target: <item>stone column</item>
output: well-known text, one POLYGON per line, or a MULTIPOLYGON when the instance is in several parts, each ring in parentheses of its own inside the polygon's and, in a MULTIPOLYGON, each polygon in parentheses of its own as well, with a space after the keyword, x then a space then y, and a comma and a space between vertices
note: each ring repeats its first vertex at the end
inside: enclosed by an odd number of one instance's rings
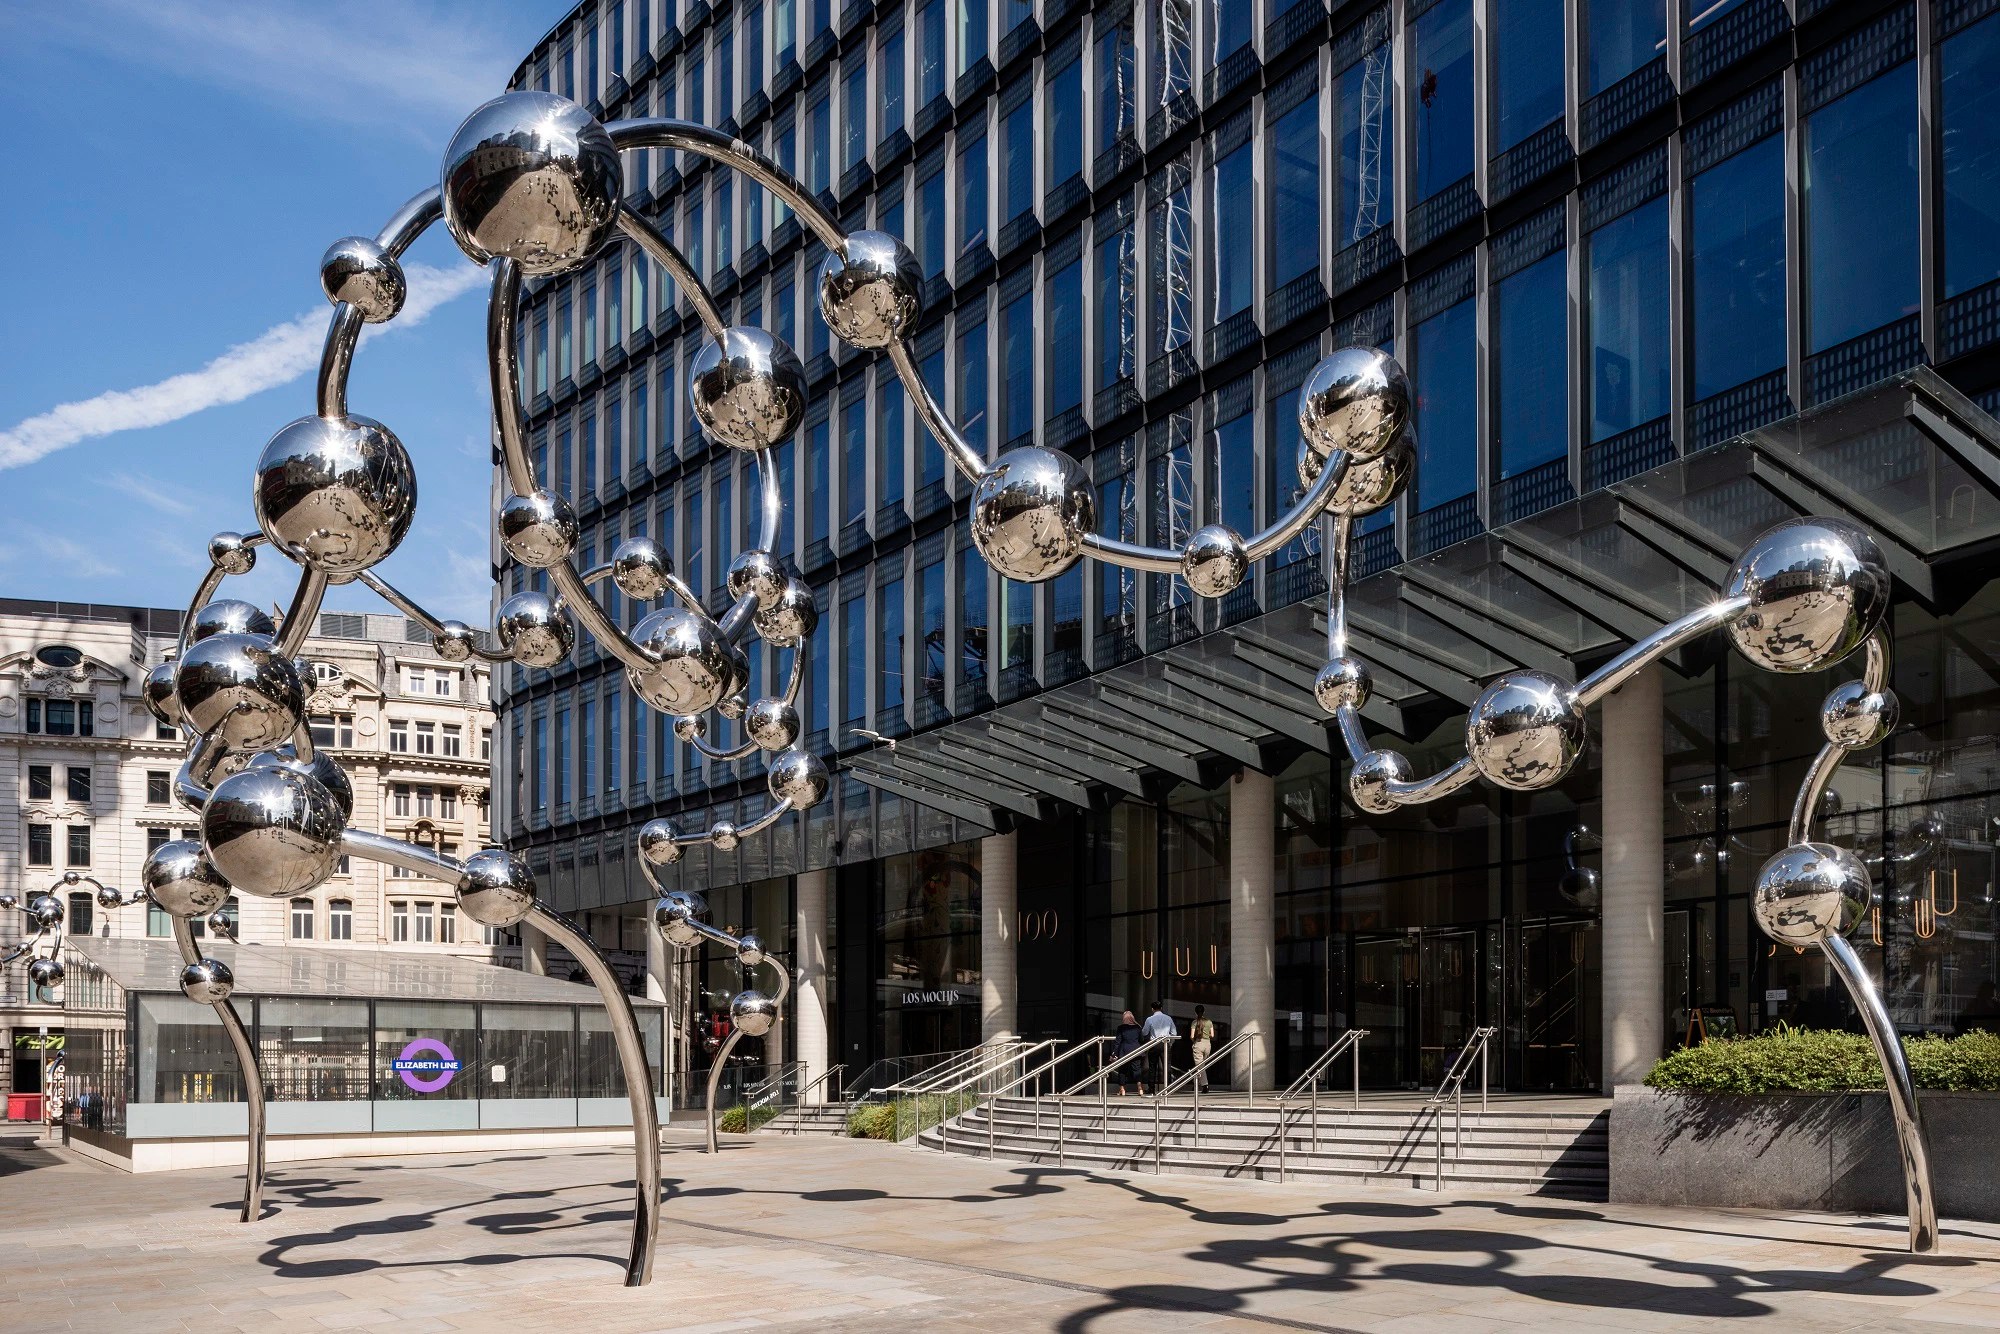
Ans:
POLYGON ((524 921, 518 928, 521 941, 523 970, 529 974, 544 976, 548 971, 548 938, 545 933, 524 921))
POLYGON ((1603 844, 1602 907, 1602 1090, 1640 1081, 1661 1054, 1664 1040, 1663 874, 1663 709, 1660 667, 1649 667, 1603 702, 1602 721, 1603 844))
POLYGON ((1218 1035, 1223 1041, 1246 1032, 1260 1035, 1231 1053, 1230 1077, 1233 1088, 1271 1089, 1278 1036, 1274 1006, 1274 930, 1275 784, 1270 776, 1246 768, 1230 782, 1229 865, 1229 902, 1231 1029, 1218 1035))
MULTIPOLYGON (((795 977, 793 1016, 795 1031, 795 1058, 801 1065, 801 1086, 808 1085, 825 1073, 829 1063, 827 941, 832 870, 823 869, 800 873, 795 880, 795 977)), ((826 1101, 828 1090, 823 1084, 807 1099, 814 1103, 826 1101)))
POLYGON ((1018 948, 1016 925, 1018 905, 1017 860, 1017 834, 1010 832, 981 840, 981 1040, 1018 1031, 1018 948))

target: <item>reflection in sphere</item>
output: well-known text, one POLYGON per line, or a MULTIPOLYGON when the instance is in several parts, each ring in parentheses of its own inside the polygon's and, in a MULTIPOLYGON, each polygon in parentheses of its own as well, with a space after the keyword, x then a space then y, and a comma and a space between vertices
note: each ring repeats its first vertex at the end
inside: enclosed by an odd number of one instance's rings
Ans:
POLYGON ((667 589, 672 570, 672 561, 662 546, 651 538, 636 535, 625 539, 613 551, 611 561, 611 577, 619 589, 628 596, 640 602, 648 602, 659 598, 667 589))
POLYGON ((1349 780, 1350 795, 1359 809, 1370 814, 1387 814, 1397 809, 1398 804, 1389 794, 1389 783, 1409 781, 1411 773, 1409 762, 1401 753, 1389 750, 1373 750, 1362 756, 1353 766, 1349 780))
POLYGON ((271 616, 253 604, 239 599, 223 598, 209 602, 197 611, 188 631, 189 643, 194 644, 220 634, 244 634, 274 636, 277 628, 271 616))
POLYGON ((477 108, 457 129, 445 153, 441 173, 444 221, 460 248, 478 264, 499 256, 516 261, 528 277, 559 275, 580 268, 598 252, 615 227, 623 189, 619 156, 603 126, 578 104, 545 92, 515 92, 498 97, 477 108))
POLYGON ((175 839, 163 843, 149 854, 142 870, 142 883, 148 900, 172 916, 189 920, 205 916, 222 906, 230 893, 230 885, 208 860, 199 843, 191 839, 175 839))
POLYGON ((1573 686, 1541 671, 1521 670, 1503 674, 1484 689, 1472 704, 1466 723, 1466 750, 1477 770, 1490 781, 1515 791, 1535 791, 1561 780, 1581 754, 1588 734, 1584 711, 1573 686))
POLYGON ((504 548, 516 561, 532 568, 548 568, 566 559, 575 548, 579 532, 578 522, 573 508, 566 498, 538 487, 532 493, 512 495, 502 505, 498 519, 499 534, 504 548))
POLYGON ((198 961, 185 965, 180 974, 180 985, 183 992, 190 1000, 206 1004, 218 1004, 230 997, 234 988, 233 974, 228 965, 217 959, 204 957, 198 961))
POLYGON ((733 997, 730 1007, 731 1018, 735 1027, 747 1036, 762 1037, 770 1031, 779 1015, 777 1005, 771 998, 755 990, 746 990, 733 997))
POLYGON ((66 970, 62 961, 58 958, 34 958, 27 968, 27 979, 31 987, 38 989, 52 988, 62 983, 66 970))
POLYGON ((671 824, 663 819, 652 819, 642 826, 637 839, 638 849, 647 862, 657 865, 668 865, 681 859, 682 851, 671 824))
POLYGON ((366 323, 385 323, 400 312, 407 295, 407 282, 400 263, 373 239, 355 236, 337 239, 325 252, 320 263, 320 283, 330 302, 345 303, 353 307, 366 323))
POLYGON ((709 840, 718 851, 725 852, 733 851, 740 845, 740 835, 735 825, 727 821, 718 821, 713 824, 709 832, 709 840))
POLYGON ((566 609, 558 608, 547 594, 529 589, 505 599, 496 618, 496 634, 502 648, 514 659, 531 667, 552 668, 567 658, 574 644, 575 630, 573 620, 566 609))
POLYGON ((752 619, 759 636, 775 648, 789 648, 797 645, 812 634, 818 623, 818 611, 811 589, 801 581, 788 578, 777 600, 760 604, 752 619))
POLYGON ((782 595, 787 576, 776 558, 769 551, 753 548, 739 553, 731 563, 726 576, 726 586, 733 600, 752 596, 760 606, 774 601, 782 595))
POLYGON ((536 905, 537 891, 532 870, 524 859, 504 849, 488 847, 467 858, 456 888, 457 900, 461 908, 476 921, 485 926, 500 928, 512 927, 524 919, 536 905))
POLYGON ((35 895, 27 902, 26 913, 32 924, 39 928, 50 929, 60 925, 65 919, 66 911, 60 900, 52 895, 44 893, 35 895))
POLYGON ((723 698, 716 706, 716 710, 721 717, 730 720, 740 719, 746 710, 748 701, 742 693, 731 693, 723 698))
POLYGON ((222 532, 211 537, 208 547, 208 552, 212 566, 224 574, 233 576, 247 574, 256 566, 256 552, 240 533, 222 532))
POLYGON ((761 942, 761 938, 753 933, 746 933, 739 938, 737 949, 737 956, 739 963, 746 967, 753 967, 762 963, 766 956, 761 942))
POLYGON ((707 915, 706 899, 696 891, 675 890, 664 893, 655 905, 654 914, 655 925, 668 943, 685 948, 698 943, 702 938, 702 933, 696 929, 696 924, 704 921, 707 915))
POLYGON ((432 638, 433 647, 440 657, 449 662, 462 663, 472 659, 476 650, 476 635, 469 626, 459 620, 447 620, 440 623, 440 629, 432 638))
POLYGON ((1602 898, 1600 875, 1594 868, 1578 865, 1571 865, 1565 869, 1558 882, 1558 891, 1565 900, 1579 907, 1594 909, 1600 905, 1602 898))
POLYGON ((792 749, 783 752, 771 763, 768 775, 768 787, 773 797, 782 801, 790 801, 794 809, 808 809, 823 800, 829 788, 830 780, 825 764, 819 757, 804 749, 792 749))
POLYGON ((237 890, 267 898, 283 898, 315 886, 331 875, 338 862, 344 821, 335 799, 313 778, 287 768, 249 768, 217 783, 201 814, 202 845, 214 867, 237 890))
POLYGON ((1372 677, 1364 664, 1352 656, 1341 656, 1328 661, 1317 674, 1314 685, 1315 698, 1323 710, 1331 716, 1344 707, 1362 708, 1372 693, 1372 677))
POLYGON ((1182 573, 1187 585, 1199 596, 1220 597, 1235 589, 1242 581, 1249 569, 1249 556, 1242 537, 1224 524, 1206 525, 1191 536, 1182 557, 1182 573))
POLYGON ((178 728, 182 720, 182 711, 175 690, 175 668, 171 662, 163 662, 148 670, 142 685, 142 698, 148 710, 158 722, 172 728, 178 728))
POLYGON ((274 750, 258 753, 247 762, 246 769, 280 769, 310 777, 322 786, 334 800, 344 823, 352 813, 354 797, 351 781, 338 763, 324 749, 315 749, 312 761, 300 761, 293 746, 287 745, 274 750))
POLYGON ((1820 944, 1832 935, 1847 935, 1865 914, 1872 893, 1870 876, 1861 860, 1849 850, 1821 841, 1789 846, 1766 862, 1759 872, 1753 898, 1753 913, 1765 933, 1781 943, 1802 947, 1820 944))
POLYGON ((305 691, 294 661, 279 654, 269 636, 257 634, 218 634, 192 645, 175 666, 175 692, 188 723, 200 734, 211 734, 231 750, 247 752, 262 750, 292 739, 305 708, 305 691))
POLYGON ((1339 349, 1316 365, 1300 391, 1299 412, 1302 438, 1312 450, 1324 457, 1341 450, 1357 461, 1369 461, 1386 451, 1409 417, 1410 388, 1402 367, 1394 358, 1374 347, 1351 346, 1339 349))
POLYGON ((981 475, 974 489, 971 534, 980 553, 1001 576, 1021 582, 1039 582, 1059 576, 1082 556, 1085 539, 1096 527, 1095 496, 1079 464, 1067 454, 1032 446, 1007 451, 981 475))
MULTIPOLYGON (((1394 502, 1404 489, 1414 470, 1416 455, 1413 430, 1405 427, 1382 454, 1370 461, 1351 460, 1341 478, 1329 492, 1324 511, 1339 516, 1358 518, 1373 514, 1394 502)), ((1310 448, 1302 445, 1299 456, 1300 474, 1305 478, 1309 468, 1307 460, 1313 460, 1310 470, 1314 481, 1322 464, 1310 448)))
POLYGON ((807 384, 804 366, 786 341, 755 325, 726 328, 720 342, 710 341, 701 348, 689 370, 689 399, 703 431, 718 443, 747 452, 759 452, 790 437, 800 424, 807 406, 807 384))
POLYGON ((261 528, 279 550, 291 553, 311 568, 342 582, 389 556, 405 537, 414 516, 417 498, 416 475, 407 451, 395 435, 379 422, 356 414, 334 419, 307 416, 282 427, 267 444, 257 465, 254 495, 255 511, 261 528))
POLYGON ((760 749, 769 752, 783 751, 795 743, 801 731, 801 720, 797 708, 782 698, 765 697, 752 702, 746 710, 743 719, 745 732, 760 749))
POLYGON ((1858 527, 1839 519, 1801 518, 1780 523, 1756 538, 1738 558, 1723 588, 1724 598, 1747 597, 1750 605, 1726 627, 1738 650, 1755 665, 1771 671, 1792 674, 1815 671, 1848 657, 1881 623, 1890 603, 1890 577, 1877 543, 1858 527))
POLYGON ((911 249, 899 239, 881 231, 859 230, 847 236, 844 255, 829 255, 819 274, 819 304, 824 319, 833 334, 852 346, 871 349, 885 347, 914 328, 921 313, 922 267, 911 249))
POLYGON ((646 614, 632 633, 634 642, 649 661, 627 670, 634 688, 658 711, 675 715, 701 714, 714 707, 736 682, 731 646, 712 620, 699 612, 673 605, 646 614))
POLYGON ((675 718, 673 724, 673 730, 677 739, 688 744, 692 744, 706 737, 707 726, 705 719, 698 715, 688 715, 675 718))
POLYGON ((1899 701, 1893 691, 1872 691, 1863 681, 1850 681, 1835 687, 1827 696, 1822 706, 1820 716, 1823 733, 1832 744, 1847 749, 1861 749, 1879 744, 1895 728, 1899 715, 1899 701))
POLYGON ((95 899, 98 906, 107 910, 120 908, 125 901, 121 892, 116 887, 100 885, 96 891, 95 899))

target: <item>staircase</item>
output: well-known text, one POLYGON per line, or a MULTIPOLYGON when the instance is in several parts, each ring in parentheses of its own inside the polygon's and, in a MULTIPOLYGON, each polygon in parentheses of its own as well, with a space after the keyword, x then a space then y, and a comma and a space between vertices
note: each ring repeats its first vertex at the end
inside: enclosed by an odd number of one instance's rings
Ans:
MULTIPOLYGON (((1603 1200, 1608 1189, 1608 1112, 1593 1100, 1572 1111, 1541 1105, 1515 1110, 1498 1105, 1483 1113, 1466 1110, 1461 1151, 1449 1113, 1444 1124, 1443 1182, 1447 1187, 1603 1200)), ((976 1156, 991 1154, 998 1159, 1085 1169, 1155 1170, 1153 1103, 1149 1100, 1070 1099, 1062 1114, 1067 1137, 1059 1154, 1055 1102, 1024 1097, 996 1099, 918 1137, 923 1146, 976 1156)), ((1306 1108, 1294 1102, 1287 1112, 1283 1180, 1294 1181, 1398 1183, 1428 1189, 1437 1181, 1435 1129, 1430 1108, 1416 1105, 1319 1108, 1317 1148, 1306 1108)), ((1172 1099, 1160 1107, 1158 1168, 1165 1172, 1277 1181, 1281 1173, 1276 1105, 1203 1101, 1198 1145, 1191 1102, 1172 1099)))
POLYGON ((853 1104, 842 1102, 792 1106, 777 1117, 759 1127, 758 1133, 766 1135, 787 1134, 800 1134, 844 1137, 847 1133, 848 1116, 853 1104))

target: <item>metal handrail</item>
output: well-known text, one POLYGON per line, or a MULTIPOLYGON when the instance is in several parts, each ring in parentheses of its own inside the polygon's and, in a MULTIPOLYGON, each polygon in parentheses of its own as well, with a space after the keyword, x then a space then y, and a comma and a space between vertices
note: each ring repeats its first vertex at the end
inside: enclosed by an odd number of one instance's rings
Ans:
POLYGON ((937 1065, 876 1091, 883 1096, 931 1091, 932 1086, 954 1077, 965 1068, 980 1061, 994 1052, 1018 1042, 1017 1035, 1005 1032, 978 1045, 955 1052, 937 1065))
MULTIPOLYGON (((1161 1122, 1160 1107, 1166 1097, 1185 1082, 1194 1081, 1192 1121, 1194 1148, 1200 1148, 1201 1100, 1204 1081, 1197 1078, 1211 1065, 1242 1043, 1263 1037, 1258 1030, 1246 1029, 1196 1063, 1179 1078, 1163 1082, 1154 1099, 1154 1128, 1152 1148, 1156 1171, 1162 1168, 1161 1122)), ((1254 1104, 1254 1061, 1248 1073, 1246 1091, 1249 1103, 1254 1104)))
MULTIPOLYGON (((930 1090, 925 1096, 952 1098, 994 1076, 998 1072, 992 1067, 988 1067, 950 1087, 930 1090)), ((1022 1047, 1011 1054, 1003 1064, 1026 1061, 1038 1052, 1061 1046, 1068 1040, 1057 1038, 1022 1047)), ((949 1122, 964 1114, 960 1111, 947 1115, 941 1114, 938 1125, 940 1151, 948 1151, 949 1122)), ((1001 1088, 987 1091, 985 1095, 989 1101, 1018 1086, 1040 1071, 1021 1073, 1001 1088)), ((988 1126, 989 1157, 993 1146, 992 1124, 989 1116, 988 1126)), ((1058 1056, 1042 1069, 1051 1067, 1062 1058, 1058 1056)))
MULTIPOLYGON (((795 1108, 802 1108, 807 1105, 807 1095, 846 1069, 845 1063, 836 1063, 810 1082, 799 1089, 796 1095, 795 1108)), ((798 1133, 798 1124, 795 1120, 790 1129, 793 1134, 798 1133)), ((837 1105, 840 1100, 836 1095, 830 1102, 837 1105)))
POLYGON ((1279 1157, 1279 1180, 1282 1185, 1287 1180, 1288 1158, 1287 1124, 1290 1117, 1290 1106, 1304 1093, 1309 1099, 1312 1152, 1319 1153, 1320 1129, 1318 1098, 1319 1086, 1326 1070, 1342 1055, 1351 1051, 1353 1058, 1353 1106, 1358 1109, 1360 1105, 1360 1042, 1370 1034, 1367 1029, 1349 1029, 1344 1032, 1296 1079, 1276 1099, 1278 1111, 1277 1134, 1279 1157))
POLYGON ((928 1074, 922 1079, 893 1086, 882 1091, 883 1096, 894 1103, 894 1139, 900 1143, 902 1107, 905 1102, 913 1100, 917 1103, 917 1124, 912 1133, 921 1133, 921 1103, 923 1098, 955 1095, 971 1084, 979 1083, 1022 1057, 1024 1042, 1008 1034, 972 1050, 971 1059, 951 1062, 951 1075, 935 1077, 928 1074), (945 1088, 947 1080, 955 1076, 965 1076, 964 1081, 945 1088))
POLYGON ((1104 1082, 1110 1073, 1137 1059, 1156 1047, 1172 1043, 1175 1039, 1172 1035, 1162 1034, 1146 1041, 1129 1053, 1102 1067, 1092 1075, 1058 1094, 1059 1099, 1075 1095, 1095 1082, 1100 1092, 1104 1089, 1104 1082))
POLYGON ((771 1068, 772 1072, 767 1078, 743 1090, 740 1096, 742 1102, 748 1107, 754 1108, 770 1097, 775 1092, 781 1092, 786 1078, 803 1069, 803 1062, 793 1061, 779 1064, 771 1068))
POLYGON ((1487 1047, 1496 1030, 1492 1025, 1476 1027, 1445 1072, 1436 1091, 1428 1101, 1434 1117, 1435 1164, 1434 1189, 1442 1192, 1444 1159, 1443 1144, 1443 1120, 1447 1105, 1452 1109, 1455 1129, 1454 1158, 1462 1157, 1463 1141, 1463 1084, 1476 1057, 1481 1081, 1481 1114, 1487 1110, 1488 1086, 1487 1047))

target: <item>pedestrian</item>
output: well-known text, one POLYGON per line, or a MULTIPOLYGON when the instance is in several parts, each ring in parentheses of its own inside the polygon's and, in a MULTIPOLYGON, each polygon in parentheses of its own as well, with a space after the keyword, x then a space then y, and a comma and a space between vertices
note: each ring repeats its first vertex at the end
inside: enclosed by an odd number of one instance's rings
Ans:
MULTIPOLYGON (((1115 1063, 1137 1051, 1142 1044, 1142 1029, 1131 1010, 1125 1010, 1115 1032, 1110 1061, 1115 1063)), ((1121 1097, 1125 1096, 1127 1088, 1136 1085, 1143 1097, 1144 1087, 1134 1063, 1126 1063, 1112 1072, 1111 1078, 1116 1084, 1121 1097)))
POLYGON ((1197 1004, 1195 1008, 1193 1021, 1190 1028, 1191 1055, 1197 1088, 1204 1093, 1208 1090, 1208 1076, 1203 1064, 1212 1052, 1215 1033, 1214 1022, 1206 1017, 1205 1006, 1197 1004))
POLYGON ((1148 1042, 1163 1038, 1167 1040, 1154 1055, 1148 1057, 1146 1062, 1159 1072, 1158 1080, 1163 1092, 1167 1077, 1166 1073, 1170 1068, 1167 1058, 1171 1048, 1171 1042, 1179 1036, 1174 1020, 1165 1012, 1161 1002, 1156 1000, 1151 1003, 1150 1012, 1143 1026, 1143 1036, 1148 1042))

